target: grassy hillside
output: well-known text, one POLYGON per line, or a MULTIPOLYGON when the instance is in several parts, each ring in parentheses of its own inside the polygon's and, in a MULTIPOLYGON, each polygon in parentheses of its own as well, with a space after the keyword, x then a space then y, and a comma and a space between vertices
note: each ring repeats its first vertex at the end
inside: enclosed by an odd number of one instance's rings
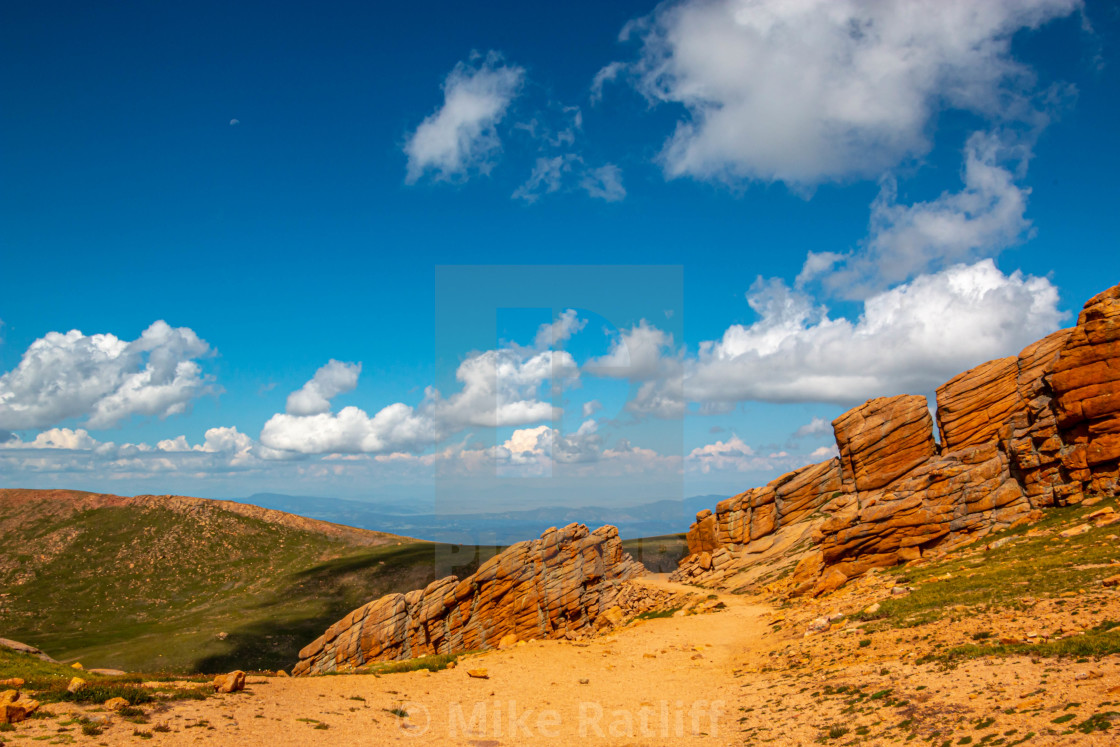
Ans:
POLYGON ((438 575, 471 573, 495 549, 444 546, 328 524, 252 507, 176 497, 123 498, 65 491, 36 492, 0 490, 0 635, 35 645, 61 661, 79 660, 87 667, 109 667, 137 671, 218 671, 238 667, 247 669, 286 668, 295 663, 297 651, 348 611, 382 594, 422 587, 438 575))
POLYGON ((688 552, 686 534, 671 534, 652 537, 630 539, 623 541, 623 549, 635 559, 641 562, 652 572, 658 573, 675 571, 678 566, 679 562, 688 552))

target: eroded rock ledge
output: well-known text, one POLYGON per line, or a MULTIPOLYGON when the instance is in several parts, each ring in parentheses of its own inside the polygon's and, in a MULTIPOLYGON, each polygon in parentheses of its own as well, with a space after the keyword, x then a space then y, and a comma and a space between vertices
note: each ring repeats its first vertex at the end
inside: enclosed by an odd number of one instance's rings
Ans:
POLYGON ((539 539, 517 543, 484 563, 474 574, 463 579, 451 576, 436 580, 423 589, 403 594, 390 594, 354 610, 301 651, 293 676, 353 669, 367 663, 411 658, 430 654, 494 648, 509 634, 521 639, 571 637, 594 629, 602 613, 631 600, 625 595, 620 599, 621 581, 646 573, 643 566, 624 553, 616 527, 605 526, 591 532, 583 524, 572 524, 560 529, 547 529, 539 539))
POLYGON ((1120 292, 1119 285, 1088 300, 1074 328, 1060 330, 1025 348, 1019 355, 988 362, 951 379, 937 390, 938 443, 925 397, 910 395, 873 399, 832 421, 840 458, 808 466, 719 503, 714 511, 701 511, 688 532, 689 553, 673 576, 674 580, 714 585, 751 564, 781 530, 814 520, 813 551, 803 557, 794 575, 794 593, 818 593, 835 588, 869 569, 916 559, 929 550, 946 548, 1008 526, 1050 506, 1076 504, 1090 495, 1114 496, 1120 488, 1120 292))

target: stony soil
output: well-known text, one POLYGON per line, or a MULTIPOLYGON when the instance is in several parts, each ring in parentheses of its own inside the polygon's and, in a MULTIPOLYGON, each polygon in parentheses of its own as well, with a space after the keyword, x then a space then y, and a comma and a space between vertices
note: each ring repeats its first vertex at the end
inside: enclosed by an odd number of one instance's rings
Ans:
MULTIPOLYGON (((121 744, 372 745, 389 744, 446 745, 599 744, 622 745, 863 744, 1112 745, 1120 738, 1120 654, 1088 658, 979 657, 947 662, 938 652, 975 639, 976 632, 1025 640, 1034 631, 1074 633, 1120 618, 1120 590, 1098 586, 1084 592, 1017 606, 945 617, 924 626, 876 629, 874 621, 853 620, 850 615, 891 596, 894 581, 886 574, 875 574, 822 600, 796 600, 776 606, 761 597, 720 593, 724 608, 711 613, 638 621, 589 642, 537 641, 461 659, 452 670, 384 675, 345 675, 302 678, 250 677, 246 692, 144 708, 148 723, 136 724, 112 715, 100 735, 84 735, 71 715, 104 716, 104 711, 61 703, 43 707, 52 716, 24 722, 0 739, 15 745, 37 737, 49 743, 121 744), (826 631, 805 635, 815 619, 843 614, 826 631), (468 671, 485 669, 487 679, 471 677, 468 671)), ((655 576, 639 581, 657 588, 696 591, 655 576)))

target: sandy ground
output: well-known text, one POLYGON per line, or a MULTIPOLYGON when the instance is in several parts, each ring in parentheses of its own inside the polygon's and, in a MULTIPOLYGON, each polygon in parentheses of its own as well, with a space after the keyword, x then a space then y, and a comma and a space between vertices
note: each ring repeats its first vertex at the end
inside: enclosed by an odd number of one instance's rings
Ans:
MULTIPOLYGON (((811 604, 779 612, 756 599, 720 594, 727 607, 715 613, 649 620, 587 642, 538 641, 462 659, 455 669, 381 676, 353 675, 293 679, 252 677, 245 692, 148 708, 149 724, 137 725, 113 716, 101 735, 87 736, 64 720, 73 707, 61 704, 46 707, 60 718, 35 719, 0 737, 11 746, 34 736, 50 743, 196 745, 469 745, 608 744, 612 745, 875 744, 1120 744, 1120 713, 1109 732, 1085 734, 1073 728, 1094 715, 1120 711, 1120 656, 1091 662, 1017 659, 977 659, 946 672, 938 664, 911 665, 914 644, 896 631, 882 635, 869 647, 858 646, 859 628, 839 625, 831 632, 804 638, 805 622, 823 611, 811 604), (486 680, 467 675, 474 669, 486 669, 486 680), (770 628, 781 619, 783 633, 770 628)), ((694 592, 696 588, 673 585, 662 576, 650 576, 641 583, 694 592)))

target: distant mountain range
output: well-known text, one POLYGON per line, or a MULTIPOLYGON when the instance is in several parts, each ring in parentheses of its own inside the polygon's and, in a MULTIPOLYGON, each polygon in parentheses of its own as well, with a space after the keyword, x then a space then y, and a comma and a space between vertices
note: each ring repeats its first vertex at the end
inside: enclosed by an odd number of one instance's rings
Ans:
POLYGON ((271 493, 259 493, 235 501, 345 525, 432 541, 462 544, 504 545, 535 538, 548 527, 578 522, 593 528, 606 524, 616 525, 623 539, 684 533, 694 519, 697 511, 712 507, 726 496, 716 495, 695 496, 681 500, 664 500, 628 507, 583 506, 579 507, 550 506, 510 512, 455 514, 429 510, 424 513, 408 513, 401 506, 360 501, 308 496, 293 496, 271 493))

